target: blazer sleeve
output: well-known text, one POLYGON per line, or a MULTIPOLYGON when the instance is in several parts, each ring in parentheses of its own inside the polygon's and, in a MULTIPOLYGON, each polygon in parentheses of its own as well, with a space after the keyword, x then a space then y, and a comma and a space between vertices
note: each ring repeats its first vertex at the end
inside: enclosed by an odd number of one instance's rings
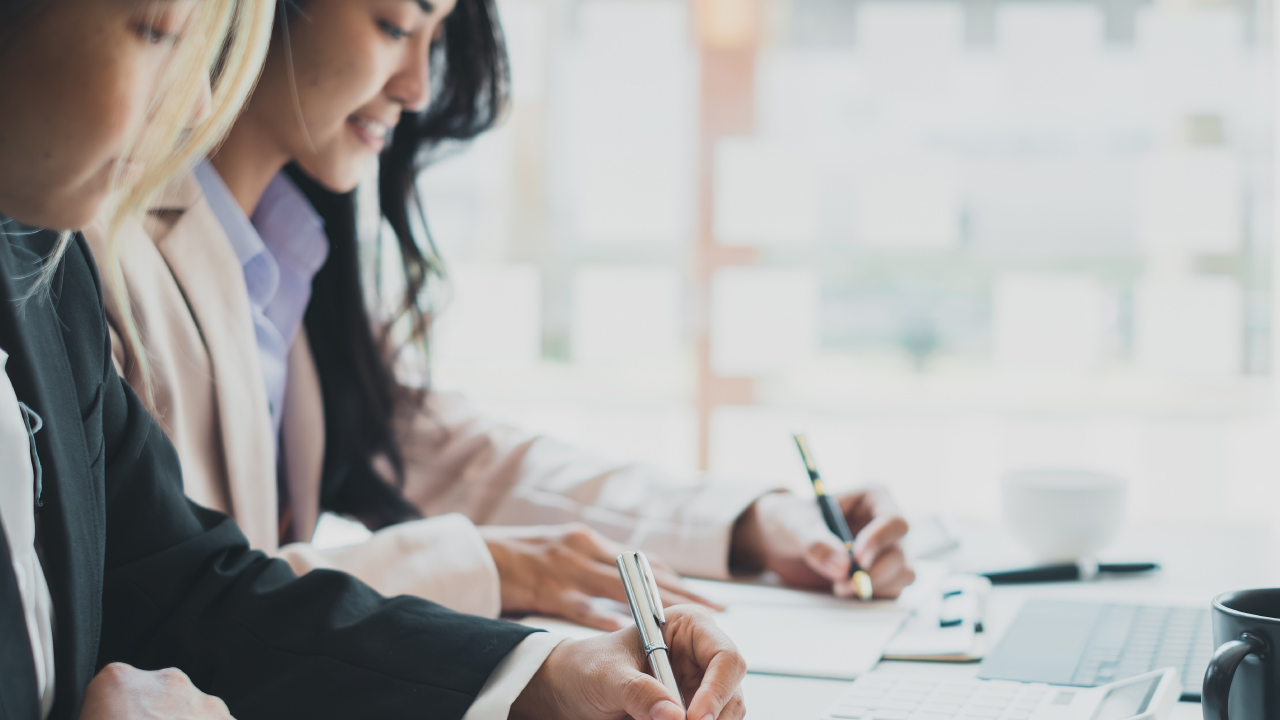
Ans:
POLYGON ((61 316, 71 337, 98 338, 100 346, 84 353, 69 347, 73 370, 101 377, 101 414, 105 484, 106 541, 99 665, 121 660, 142 668, 180 667, 202 691, 222 697, 238 720, 264 718, 462 718, 498 665, 530 632, 519 625, 458 614, 428 601, 407 597, 385 598, 349 575, 323 569, 298 578, 285 562, 251 550, 233 520, 190 503, 183 495, 177 454, 131 390, 115 373, 99 299, 100 290, 83 244, 67 254, 67 279, 61 305, 99 308, 96 319, 83 312, 61 316))
POLYGON ((456 394, 432 393, 423 412, 414 414, 402 432, 406 465, 405 496, 426 515, 461 511, 478 524, 527 525, 581 522, 615 540, 657 555, 683 575, 728 580, 730 541, 734 522, 757 497, 779 489, 766 485, 700 477, 679 477, 646 465, 613 463, 553 439, 528 433, 481 416, 456 394))
POLYGON ((484 540, 471 520, 457 512, 447 514, 397 524, 375 532, 368 540, 340 547, 320 549, 309 543, 293 543, 279 549, 278 556, 286 560, 298 575, 325 568, 348 572, 385 595, 409 594, 428 599, 457 611, 496 618, 502 609, 498 570, 484 540))

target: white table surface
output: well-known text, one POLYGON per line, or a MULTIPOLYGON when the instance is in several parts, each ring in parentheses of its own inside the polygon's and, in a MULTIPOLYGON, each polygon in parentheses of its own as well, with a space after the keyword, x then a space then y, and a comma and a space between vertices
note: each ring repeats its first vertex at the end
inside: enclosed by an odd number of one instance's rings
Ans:
MULTIPOLYGON (((992 588, 984 624, 989 645, 997 641, 1028 596, 1122 599, 1206 606, 1216 594, 1235 589, 1280 585, 1279 542, 1265 527, 1190 527, 1134 527, 1102 555, 1104 560, 1158 561, 1163 570, 1135 578, 1108 579, 1091 583, 1059 583, 992 588)), ((840 694, 848 682, 750 674, 743 684, 750 720, 817 720, 840 694)), ((957 523, 962 547, 940 559, 957 571, 1009 568, 1032 564, 1013 539, 993 524, 957 523)), ((978 664, 894 663, 895 667, 912 672, 963 677, 976 675, 978 664)), ((1199 703, 1177 703, 1170 720, 1197 720, 1201 715, 1199 703)))

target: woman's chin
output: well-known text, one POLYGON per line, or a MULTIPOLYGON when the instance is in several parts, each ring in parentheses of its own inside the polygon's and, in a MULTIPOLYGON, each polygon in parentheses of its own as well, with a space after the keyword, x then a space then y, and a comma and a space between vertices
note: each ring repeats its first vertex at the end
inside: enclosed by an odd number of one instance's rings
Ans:
POLYGON ((305 166, 301 167, 309 177, 331 192, 339 194, 348 193, 355 189, 364 175, 369 162, 345 164, 341 167, 314 168, 305 166))
POLYGON ((22 198, 5 200, 0 207, 1 213, 25 225, 58 231, 68 231, 79 230, 92 222, 102 211, 106 198, 106 192, 80 193, 71 192, 57 195, 44 195, 39 199, 43 202, 23 202, 22 198))

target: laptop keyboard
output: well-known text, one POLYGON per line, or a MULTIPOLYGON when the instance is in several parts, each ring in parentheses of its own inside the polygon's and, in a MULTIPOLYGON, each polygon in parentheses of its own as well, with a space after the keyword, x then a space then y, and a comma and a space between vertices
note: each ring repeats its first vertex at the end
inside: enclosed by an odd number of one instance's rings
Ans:
POLYGON ((1183 607, 1043 598, 1029 599, 979 667, 978 676, 984 679, 1047 683, 1053 685, 1098 686, 1167 667, 1178 668, 1183 689, 1182 700, 1199 701, 1203 677, 1214 648, 1209 608, 1183 607))
POLYGON ((855 680, 844 694, 823 716, 823 720, 1030 720, 1034 712, 1044 701, 1051 688, 1044 683, 1027 683, 993 680, 934 680, 919 676, 896 677, 882 671, 874 671, 855 680))
POLYGON ((1084 686, 1095 686, 1138 675, 1158 668, 1175 667, 1180 669, 1182 684, 1188 691, 1185 695, 1197 695, 1213 650, 1212 628, 1209 609, 1116 604, 1106 606, 1098 620, 1070 684, 1084 686))

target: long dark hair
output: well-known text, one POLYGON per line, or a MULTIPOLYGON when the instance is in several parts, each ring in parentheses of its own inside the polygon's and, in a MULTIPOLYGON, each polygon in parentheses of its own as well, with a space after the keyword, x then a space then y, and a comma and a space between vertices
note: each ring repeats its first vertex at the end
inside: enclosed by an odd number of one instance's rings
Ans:
POLYGON ((6 45, 13 40, 24 26, 24 22, 40 3, 40 0, 0 0, 0 51, 4 50, 6 45))
POLYGON ((375 529, 419 515, 400 493, 405 467, 396 432, 397 415, 421 405, 429 388, 404 386, 397 380, 394 365, 407 347, 425 342, 431 317, 421 298, 429 282, 441 272, 415 181, 433 150, 446 141, 466 141, 493 127, 506 107, 509 95, 509 72, 506 49, 493 0, 460 0, 445 21, 442 36, 432 50, 432 102, 423 113, 404 113, 380 159, 378 188, 381 216, 396 236, 405 286, 392 317, 371 321, 359 260, 355 193, 338 194, 323 188, 293 163, 285 169, 323 218, 330 246, 329 258, 313 280, 311 300, 304 319, 320 379, 324 403, 326 439, 321 496, 321 507, 355 517, 375 529), (383 457, 393 472, 396 487, 390 486, 374 466, 383 457), (409 330, 397 346, 389 331, 397 323, 409 330))

